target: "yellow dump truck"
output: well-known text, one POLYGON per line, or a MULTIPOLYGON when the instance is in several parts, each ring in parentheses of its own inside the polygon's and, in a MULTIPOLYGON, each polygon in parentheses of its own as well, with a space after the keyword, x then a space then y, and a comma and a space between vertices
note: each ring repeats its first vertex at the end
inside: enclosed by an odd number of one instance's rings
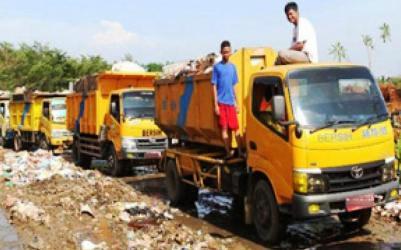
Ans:
POLYGON ((167 138, 154 123, 154 80, 156 75, 152 73, 128 73, 106 72, 96 75, 83 78, 75 84, 75 91, 67 97, 67 120, 68 128, 74 133, 73 152, 73 157, 76 163, 84 167, 89 167, 92 158, 106 160, 113 176, 117 176, 123 173, 124 168, 139 165, 157 165, 162 153, 167 147, 167 138))
POLYGON ((267 48, 243 48, 233 54, 230 60, 237 68, 239 79, 236 90, 240 111, 239 115, 240 129, 246 149, 246 157, 226 159, 214 106, 210 74, 156 82, 156 122, 171 140, 179 140, 178 144, 166 150, 163 159, 168 195, 173 204, 188 199, 188 191, 191 187, 212 189, 231 193, 238 201, 243 201, 246 223, 253 223, 260 238, 265 242, 274 243, 280 240, 286 225, 286 218, 306 219, 337 214, 344 225, 361 227, 368 223, 373 206, 394 200, 398 195, 398 185, 395 167, 393 132, 382 96, 374 79, 366 67, 347 64, 303 64, 283 66, 272 66, 277 53, 267 48))
POLYGON ((12 142, 12 133, 10 133, 9 112, 9 96, 7 95, 4 95, 0 96, 0 135, 1 145, 5 146, 9 146, 12 142))
POLYGON ((21 93, 14 93, 9 105, 10 117, 10 124, 13 134, 13 140, 14 150, 18 151, 24 148, 34 148, 39 147, 46 150, 52 150, 56 153, 60 153, 69 148, 72 142, 72 135, 66 128, 66 93, 51 93, 26 91, 21 93))

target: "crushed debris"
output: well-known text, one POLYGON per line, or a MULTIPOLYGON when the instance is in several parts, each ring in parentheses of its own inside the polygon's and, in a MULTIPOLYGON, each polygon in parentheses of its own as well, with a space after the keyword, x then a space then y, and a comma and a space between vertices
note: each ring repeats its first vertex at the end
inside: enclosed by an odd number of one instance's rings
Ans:
POLYGON ((228 249, 237 243, 231 239, 216 238, 206 233, 196 231, 178 222, 175 218, 182 215, 181 210, 170 208, 168 204, 160 199, 148 196, 134 189, 120 180, 108 177, 97 171, 81 169, 60 156, 53 156, 51 152, 40 150, 33 152, 22 151, 17 153, 0 148, 0 155, 4 155, 4 161, 0 162, 0 195, 1 205, 5 210, 9 219, 20 235, 23 246, 29 249, 165 249, 228 249))

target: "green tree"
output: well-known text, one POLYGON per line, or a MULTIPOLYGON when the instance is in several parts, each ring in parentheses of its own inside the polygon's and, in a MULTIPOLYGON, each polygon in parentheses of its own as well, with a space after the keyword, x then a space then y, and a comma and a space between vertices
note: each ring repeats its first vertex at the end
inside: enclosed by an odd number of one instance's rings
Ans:
POLYGON ((329 54, 333 56, 333 58, 339 62, 342 62, 347 57, 346 54, 346 50, 343 45, 339 42, 335 42, 337 43, 332 44, 331 48, 329 52, 329 54))
POLYGON ((164 65, 161 63, 149 63, 145 65, 146 70, 149 72, 162 72, 163 68, 164 65))
POLYGON ((15 48, 11 43, 2 42, 0 45, 0 88, 3 89, 13 90, 16 86, 25 86, 29 88, 45 91, 51 91, 60 90, 68 87, 68 83, 77 79, 85 75, 92 74, 110 68, 106 61, 99 56, 83 56, 79 58, 72 58, 62 51, 36 42, 32 45, 22 44, 15 48))
POLYGON ((391 41, 391 34, 390 27, 387 23, 383 23, 382 27, 381 25, 380 28, 381 34, 380 36, 384 44, 385 43, 389 41, 391 41))
POLYGON ((374 45, 373 38, 371 36, 367 35, 362 35, 362 37, 363 43, 367 50, 368 56, 368 62, 369 68, 372 68, 372 53, 374 49, 374 45))

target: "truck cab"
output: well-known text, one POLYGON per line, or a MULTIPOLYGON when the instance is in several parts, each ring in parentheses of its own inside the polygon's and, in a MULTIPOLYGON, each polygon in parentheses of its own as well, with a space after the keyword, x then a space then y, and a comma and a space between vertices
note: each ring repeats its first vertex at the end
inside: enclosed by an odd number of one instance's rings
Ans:
POLYGON ((249 49, 245 48, 235 53, 230 59, 237 67, 240 81, 236 86, 236 94, 239 99, 239 112, 240 131, 246 151, 245 157, 225 158, 225 151, 220 139, 220 128, 214 110, 214 101, 212 95, 211 75, 200 75, 172 81, 160 81, 156 83, 156 117, 159 125, 171 140, 178 139, 179 143, 167 149, 163 159, 166 176, 166 188, 169 199, 174 204, 187 201, 191 188, 207 188, 232 194, 234 198, 244 204, 245 223, 254 225, 259 238, 264 242, 276 244, 285 233, 286 223, 289 218, 300 220, 336 215, 345 226, 362 227, 369 222, 372 207, 385 204, 398 198, 399 187, 394 154, 394 142, 392 126, 380 90, 369 70, 363 66, 348 64, 298 64, 272 67, 276 55, 266 48, 249 49))
POLYGON ((107 139, 113 142, 115 149, 121 159, 134 160, 138 163, 152 161, 156 164, 161 157, 162 152, 166 149, 167 143, 166 137, 154 122, 154 93, 153 89, 147 88, 139 89, 125 89, 111 92, 110 97, 110 112, 105 115, 105 125, 109 128, 107 131, 107 139))
POLYGON ((12 139, 10 136, 10 130, 9 117, 10 119, 9 110, 9 98, 0 98, 0 131, 1 143, 3 146, 8 145, 11 143, 12 139))
POLYGON ((247 153, 247 164, 251 172, 253 187, 252 201, 253 221, 261 239, 268 240, 272 238, 272 230, 268 233, 268 224, 273 222, 265 215, 269 211, 279 211, 299 219, 303 219, 338 214, 341 221, 345 224, 356 223, 361 227, 369 221, 372 207, 395 199, 398 195, 398 184, 395 166, 393 131, 383 98, 375 81, 368 69, 360 65, 296 65, 271 67, 254 75, 251 79, 251 87, 248 105, 246 137, 247 153))
POLYGON ((39 142, 39 146, 43 149, 52 150, 57 154, 61 153, 70 147, 72 143, 72 133, 66 129, 66 97, 55 97, 55 98, 47 99, 43 100, 42 105, 42 115, 40 119, 40 127, 41 137, 39 142))

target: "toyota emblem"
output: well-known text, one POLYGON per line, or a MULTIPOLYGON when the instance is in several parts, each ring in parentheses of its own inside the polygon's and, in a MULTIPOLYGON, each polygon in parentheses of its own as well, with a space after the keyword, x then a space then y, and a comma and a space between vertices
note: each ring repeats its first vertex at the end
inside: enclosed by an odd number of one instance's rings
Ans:
POLYGON ((360 166, 354 166, 356 167, 352 167, 351 170, 351 174, 352 178, 357 179, 359 179, 363 177, 364 173, 363 167, 362 169, 360 166))

